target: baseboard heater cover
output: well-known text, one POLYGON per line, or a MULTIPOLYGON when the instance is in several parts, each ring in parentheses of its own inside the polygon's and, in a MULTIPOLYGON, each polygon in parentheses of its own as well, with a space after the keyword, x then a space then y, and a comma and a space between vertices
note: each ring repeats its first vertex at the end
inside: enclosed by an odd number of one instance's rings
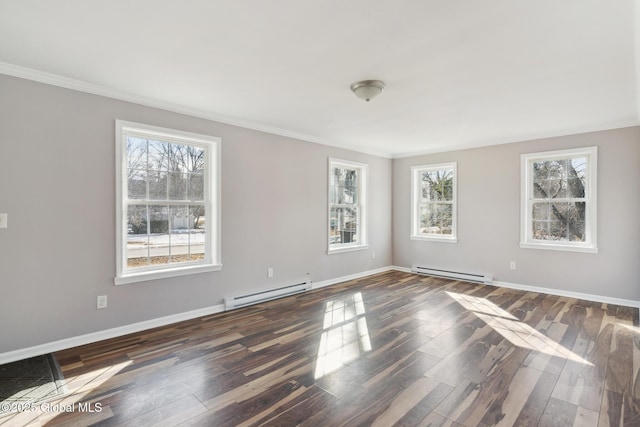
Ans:
POLYGON ((285 286, 265 291, 224 298, 225 311, 226 311, 276 299, 292 295, 311 290, 313 284, 309 281, 285 286))
POLYGON ((463 280, 472 282, 481 283, 491 283, 493 279, 492 275, 484 274, 479 274, 469 273, 447 270, 438 269, 421 266, 415 266, 410 270, 415 273, 446 278, 463 280))

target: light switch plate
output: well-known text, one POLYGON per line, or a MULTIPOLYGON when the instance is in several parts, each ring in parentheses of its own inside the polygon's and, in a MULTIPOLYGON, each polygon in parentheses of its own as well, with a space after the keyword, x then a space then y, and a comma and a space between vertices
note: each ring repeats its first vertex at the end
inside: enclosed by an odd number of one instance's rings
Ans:
POLYGON ((97 296, 97 309, 102 309, 107 308, 107 295, 101 295, 97 296))
POLYGON ((8 214, 6 213, 0 213, 0 228, 7 228, 8 214))

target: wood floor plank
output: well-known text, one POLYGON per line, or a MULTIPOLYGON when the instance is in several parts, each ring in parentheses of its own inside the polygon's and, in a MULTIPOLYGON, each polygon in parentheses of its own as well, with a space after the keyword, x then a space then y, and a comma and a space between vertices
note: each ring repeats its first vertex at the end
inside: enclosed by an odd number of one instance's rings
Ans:
POLYGON ((448 393, 452 390, 451 386, 439 382, 429 393, 412 408, 403 415, 403 417, 395 424, 399 426, 415 426, 429 423, 428 419, 436 407, 448 393))
POLYGON ((599 411, 592 411, 581 407, 577 407, 576 416, 574 420, 573 427, 597 427, 598 425, 599 411))
POLYGON ((275 384, 288 381, 289 379, 302 374, 308 374, 312 368, 308 363, 308 359, 303 359, 295 360, 289 364, 283 367, 245 383, 222 394, 214 396, 210 399, 203 401, 204 405, 209 409, 214 409, 218 410, 230 405, 247 399, 267 390, 275 384))
POLYGON ((483 340, 493 331, 486 326, 475 331, 473 335, 451 354, 446 356, 425 374, 455 387, 462 379, 472 374, 478 364, 482 361, 492 348, 491 345, 483 340))
POLYGON ((441 383, 431 378, 423 376, 411 384, 397 395, 388 408, 373 421, 372 427, 382 427, 394 425, 408 413, 441 383))
POLYGON ((543 414, 554 387, 558 376, 546 371, 542 371, 537 382, 516 418, 514 425, 522 427, 532 427, 537 426, 540 419, 543 414))
MULTIPOLYGON (((250 418, 237 423, 238 427, 250 426, 256 424, 262 424, 269 421, 269 419, 275 418, 286 411, 286 408, 294 402, 300 401, 302 397, 309 390, 303 386, 296 389, 283 388, 283 391, 287 391, 285 394, 274 399, 270 389, 269 391, 272 402, 268 405, 261 404, 262 407, 257 407, 257 409, 261 411, 257 413, 250 418), (262 409, 263 406, 267 406, 266 408, 262 409)), ((256 407, 251 407, 251 412, 256 412, 256 407)), ((291 383, 286 384, 289 386, 294 385, 291 383)), ((241 414, 246 418, 246 413, 241 414)))
POLYGON ((436 412, 432 412, 420 422, 417 426, 420 427, 465 427, 460 424, 441 415, 436 412))
POLYGON ((539 422, 537 427, 573 427, 577 412, 577 406, 571 403, 551 397, 539 422))
POLYGON ((66 379, 68 394, 51 401, 62 405, 101 404, 101 412, 62 411, 56 412, 35 411, 0 415, 0 425, 65 426, 176 426, 424 426, 479 427, 500 426, 541 427, 640 426, 640 330, 637 324, 637 309, 394 271, 389 271, 237 310, 220 313, 58 352, 57 357, 66 379))
POLYGON ((326 420, 333 419, 340 419, 340 414, 335 411, 341 407, 335 397, 315 387, 312 387, 292 405, 286 407, 275 416, 260 424, 262 426, 307 426, 311 427, 329 425, 326 420))
POLYGON ((167 427, 177 426, 185 420, 207 411, 207 409, 194 395, 190 395, 172 402, 164 406, 159 407, 132 418, 130 421, 123 421, 127 424, 142 426, 167 427))
MULTIPOLYGON (((557 377, 563 369, 566 358, 555 352, 532 351, 527 357, 523 363, 526 366, 545 371, 555 375, 557 377)), ((538 326, 538 331, 543 335, 547 337, 552 341, 556 343, 560 342, 567 331, 567 326, 559 323, 542 320, 538 326)))
POLYGON ((614 328, 614 337, 612 343, 612 350, 608 359, 608 363, 606 379, 606 389, 618 394, 630 396, 633 395, 633 381, 635 377, 633 370, 633 346, 632 332, 625 328, 618 326, 614 328))
POLYGON ((603 374, 604 370, 600 367, 570 360, 567 360, 558 381, 553 393, 553 397, 595 411, 599 410, 599 408, 604 388, 604 382, 605 378, 603 374))

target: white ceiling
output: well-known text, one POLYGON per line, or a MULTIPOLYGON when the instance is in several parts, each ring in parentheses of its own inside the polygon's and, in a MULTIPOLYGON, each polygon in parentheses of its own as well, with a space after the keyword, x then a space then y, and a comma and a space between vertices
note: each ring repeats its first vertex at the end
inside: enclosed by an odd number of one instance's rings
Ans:
POLYGON ((85 90, 261 130, 392 157, 509 142, 638 124, 637 0, 219 0, 106 0, 0 0, 0 72, 85 90), (379 78, 388 86, 378 98, 366 104, 348 90, 352 81, 379 78))

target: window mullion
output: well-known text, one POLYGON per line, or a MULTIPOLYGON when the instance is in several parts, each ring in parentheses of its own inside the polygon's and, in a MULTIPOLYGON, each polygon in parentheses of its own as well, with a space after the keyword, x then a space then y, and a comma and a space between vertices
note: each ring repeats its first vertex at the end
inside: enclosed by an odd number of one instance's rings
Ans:
POLYGON ((456 203, 457 163, 452 163, 412 167, 412 216, 412 238, 428 240, 456 242, 456 222, 457 218, 456 203))
POLYGON ((552 152, 528 154, 521 154, 522 182, 522 205, 526 210, 522 212, 521 227, 521 247, 561 250, 573 250, 587 252, 597 252, 595 237, 595 215, 591 215, 595 208, 595 178, 597 147, 562 150, 552 152), (540 184, 540 191, 536 191, 536 184, 540 184), (553 212, 548 209, 554 208, 553 212), (559 195, 564 197, 553 197, 559 195))
POLYGON ((329 213, 328 236, 328 253, 344 251, 366 248, 366 171, 367 165, 329 158, 328 179, 328 203, 329 213), (342 203, 334 203, 340 199, 342 203), (353 203, 346 203, 349 199, 353 203))
POLYGON ((219 192, 219 165, 220 147, 218 138, 123 121, 116 120, 116 143, 118 178, 116 186, 118 192, 117 247, 118 256, 116 284, 120 284, 220 269, 219 238, 219 208, 216 203, 219 192), (197 229, 192 224, 199 217, 197 229))

